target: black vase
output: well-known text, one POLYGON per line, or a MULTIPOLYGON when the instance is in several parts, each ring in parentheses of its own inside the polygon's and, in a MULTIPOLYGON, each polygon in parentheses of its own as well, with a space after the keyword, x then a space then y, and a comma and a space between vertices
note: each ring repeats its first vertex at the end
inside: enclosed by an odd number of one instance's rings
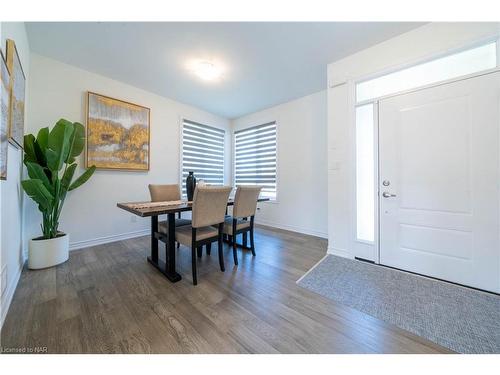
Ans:
POLYGON ((186 187, 187 197, 188 201, 192 201, 196 184, 196 179, 194 176, 192 171, 191 170, 186 178, 186 187))

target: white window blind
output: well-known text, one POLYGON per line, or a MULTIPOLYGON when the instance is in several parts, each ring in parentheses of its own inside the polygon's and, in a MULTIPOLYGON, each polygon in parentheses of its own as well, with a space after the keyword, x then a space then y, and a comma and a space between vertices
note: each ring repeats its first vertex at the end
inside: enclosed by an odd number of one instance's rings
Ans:
POLYGON ((224 150, 225 132, 224 130, 187 120, 184 120, 182 130, 182 191, 183 197, 186 193, 186 186, 185 181, 189 172, 192 171, 197 180, 203 180, 205 183, 213 185, 223 185, 224 181, 224 150))
POLYGON ((276 199, 277 189, 277 173, 276 122, 272 122, 252 127, 234 132, 235 154, 235 166, 234 170, 235 182, 235 186, 244 185, 259 185, 263 187, 260 197, 267 197, 273 200, 276 199))

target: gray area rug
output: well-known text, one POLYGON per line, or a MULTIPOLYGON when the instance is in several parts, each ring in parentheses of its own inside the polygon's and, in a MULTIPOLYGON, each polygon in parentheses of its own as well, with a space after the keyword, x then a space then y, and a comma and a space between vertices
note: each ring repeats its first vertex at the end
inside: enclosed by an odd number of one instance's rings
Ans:
POLYGON ((459 353, 500 353, 500 296, 479 291, 376 265, 329 255, 314 268, 296 283, 301 286, 333 300, 385 321, 459 353))

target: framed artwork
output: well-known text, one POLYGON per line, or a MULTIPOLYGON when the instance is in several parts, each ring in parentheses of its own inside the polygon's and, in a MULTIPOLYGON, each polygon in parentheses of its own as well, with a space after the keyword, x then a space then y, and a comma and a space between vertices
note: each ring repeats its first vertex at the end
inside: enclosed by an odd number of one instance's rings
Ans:
POLYGON ((0 50, 0 62, 1 66, 0 73, 0 97, 1 101, 0 118, 1 121, 0 126, 0 180, 6 180, 7 176, 7 166, 8 134, 10 103, 10 75, 2 52, 0 50))
POLYGON ((150 159, 150 109, 139 105, 97 94, 92 92, 87 92, 87 132, 86 163, 87 167, 94 165, 100 169, 110 169, 136 171, 148 171, 150 159))
POLYGON ((7 60, 6 58, 7 67, 10 73, 10 100, 9 123, 9 139, 13 145, 23 148, 25 104, 25 77, 14 40, 7 39, 7 46, 6 50, 7 60))

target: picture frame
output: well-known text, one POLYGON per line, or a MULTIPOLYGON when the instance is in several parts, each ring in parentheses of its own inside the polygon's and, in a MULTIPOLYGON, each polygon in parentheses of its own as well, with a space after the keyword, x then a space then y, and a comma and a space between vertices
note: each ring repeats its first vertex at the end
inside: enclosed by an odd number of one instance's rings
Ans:
POLYGON ((0 49, 0 65, 1 63, 0 72, 0 116, 0 180, 7 180, 7 175, 8 139, 10 103, 10 73, 8 69, 7 64, 2 51, 0 49))
POLYGON ((6 54, 6 62, 10 75, 10 92, 9 127, 8 136, 9 134, 9 142, 15 146, 22 149, 23 147, 24 131, 25 109, 25 102, 26 80, 15 42, 11 39, 7 39, 6 54))
POLYGON ((86 104, 86 152, 85 156, 86 168, 95 165, 97 169, 131 171, 149 171, 150 167, 150 108, 137 104, 89 91, 88 90, 86 104))

